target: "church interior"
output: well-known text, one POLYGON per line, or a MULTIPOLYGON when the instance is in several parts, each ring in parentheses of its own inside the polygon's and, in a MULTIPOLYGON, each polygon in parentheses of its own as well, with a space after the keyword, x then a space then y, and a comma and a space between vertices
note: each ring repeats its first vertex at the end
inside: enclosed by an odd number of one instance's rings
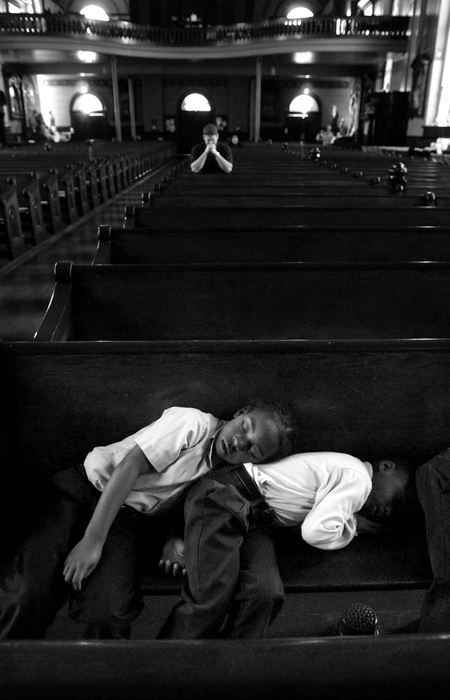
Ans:
MULTIPOLYGON (((443 698, 450 684, 450 462, 447 466, 450 415, 450 2, 443 0, 0 0, 0 357, 3 417, 0 426, 0 452, 3 471, 0 615, 0 695, 6 700, 68 698, 144 700, 252 698, 378 700, 443 698), (84 637, 83 627, 72 619, 69 587, 44 635, 1 636, 12 598, 26 594, 15 566, 49 499, 50 485, 62 470, 79 465, 96 445, 111 445, 158 419, 170 406, 189 407, 231 421, 238 406, 288 405, 296 423, 298 453, 343 453, 373 464, 382 458, 405 460, 411 470, 409 507, 376 534, 355 530, 347 547, 326 550, 309 545, 298 527, 270 527, 286 602, 262 636, 222 633, 193 639, 163 639, 158 633, 190 577, 160 565, 163 531, 140 549, 139 584, 146 605, 133 622, 131 638, 84 637)), ((239 581, 249 577, 242 554, 239 581)), ((245 596, 236 586, 234 604, 245 596)))

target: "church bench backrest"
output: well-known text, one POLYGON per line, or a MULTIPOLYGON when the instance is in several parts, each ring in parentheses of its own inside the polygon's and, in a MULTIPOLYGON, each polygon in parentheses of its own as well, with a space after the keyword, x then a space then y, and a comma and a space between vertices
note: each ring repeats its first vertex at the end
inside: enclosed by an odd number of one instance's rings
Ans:
POLYGON ((399 338, 450 337, 450 263, 294 263, 118 265, 81 265, 58 262, 55 271, 55 291, 45 317, 36 335, 36 340, 159 340, 196 339, 213 340, 322 338, 399 338))
POLYGON ((95 263, 132 264, 199 262, 274 262, 351 260, 355 261, 450 260, 450 240, 447 227, 413 227, 381 229, 323 229, 315 227, 278 227, 271 230, 221 230, 145 229, 117 228, 101 225, 98 234, 98 245, 95 263))

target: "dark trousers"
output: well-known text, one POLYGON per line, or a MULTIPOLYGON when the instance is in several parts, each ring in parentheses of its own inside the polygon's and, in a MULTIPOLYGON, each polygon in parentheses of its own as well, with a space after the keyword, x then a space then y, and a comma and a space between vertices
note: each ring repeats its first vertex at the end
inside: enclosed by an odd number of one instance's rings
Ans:
POLYGON ((244 638, 261 637, 280 610, 285 598, 283 585, 279 572, 275 549, 268 525, 270 512, 245 469, 241 466, 214 470, 194 484, 189 490, 185 503, 185 549, 187 576, 182 587, 181 599, 174 608, 160 633, 158 638, 180 638, 184 639, 221 637, 244 638))
POLYGON ((44 638, 47 629, 54 620, 59 609, 70 599, 70 616, 85 625, 85 638, 130 638, 130 622, 142 611, 143 603, 138 584, 138 555, 140 540, 140 522, 160 519, 148 518, 123 507, 114 521, 106 541, 100 561, 93 573, 85 580, 81 591, 76 593, 64 580, 63 573, 64 561, 73 547, 81 538, 96 506, 100 494, 75 467, 56 473, 51 480, 51 492, 48 505, 17 556, 12 574, 4 584, 0 602, 0 639, 44 638))
POLYGON ((449 448, 420 467, 416 473, 416 482, 418 497, 425 515, 427 541, 433 576, 433 582, 425 597, 421 615, 420 626, 420 632, 450 632, 450 448, 449 448))

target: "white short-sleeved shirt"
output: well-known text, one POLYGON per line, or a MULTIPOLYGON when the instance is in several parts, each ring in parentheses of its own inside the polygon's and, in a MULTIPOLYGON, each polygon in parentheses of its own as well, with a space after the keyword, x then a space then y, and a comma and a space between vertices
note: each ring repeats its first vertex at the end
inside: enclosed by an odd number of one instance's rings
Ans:
POLYGON ((301 524, 302 538, 311 545, 323 549, 337 549, 346 546, 356 534, 356 519, 354 514, 361 509, 372 490, 372 465, 347 454, 332 452, 316 452, 295 454, 277 462, 256 465, 246 464, 246 468, 256 483, 268 504, 275 512, 277 526, 293 526, 301 524))
POLYGON ((188 485, 211 469, 211 455, 215 436, 223 424, 214 416, 194 408, 173 407, 166 410, 159 419, 133 434, 118 442, 105 446, 95 447, 86 457, 84 465, 88 478, 97 489, 102 491, 117 466, 131 449, 137 444, 156 471, 140 476, 125 503, 139 511, 152 515, 163 513, 179 499, 188 485))

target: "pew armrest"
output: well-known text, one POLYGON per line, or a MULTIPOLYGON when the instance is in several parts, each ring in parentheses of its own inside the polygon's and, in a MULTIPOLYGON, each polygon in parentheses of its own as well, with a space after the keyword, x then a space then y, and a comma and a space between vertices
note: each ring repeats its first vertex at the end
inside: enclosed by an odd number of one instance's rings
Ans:
POLYGON ((67 340, 72 333, 72 283, 71 276, 72 262, 57 262, 54 269, 55 287, 44 317, 39 327, 34 336, 34 341, 58 341, 67 340))
POLYGON ((96 252, 93 262, 93 264, 109 264, 112 262, 111 253, 111 227, 108 225, 100 225, 98 229, 98 240, 96 252))

